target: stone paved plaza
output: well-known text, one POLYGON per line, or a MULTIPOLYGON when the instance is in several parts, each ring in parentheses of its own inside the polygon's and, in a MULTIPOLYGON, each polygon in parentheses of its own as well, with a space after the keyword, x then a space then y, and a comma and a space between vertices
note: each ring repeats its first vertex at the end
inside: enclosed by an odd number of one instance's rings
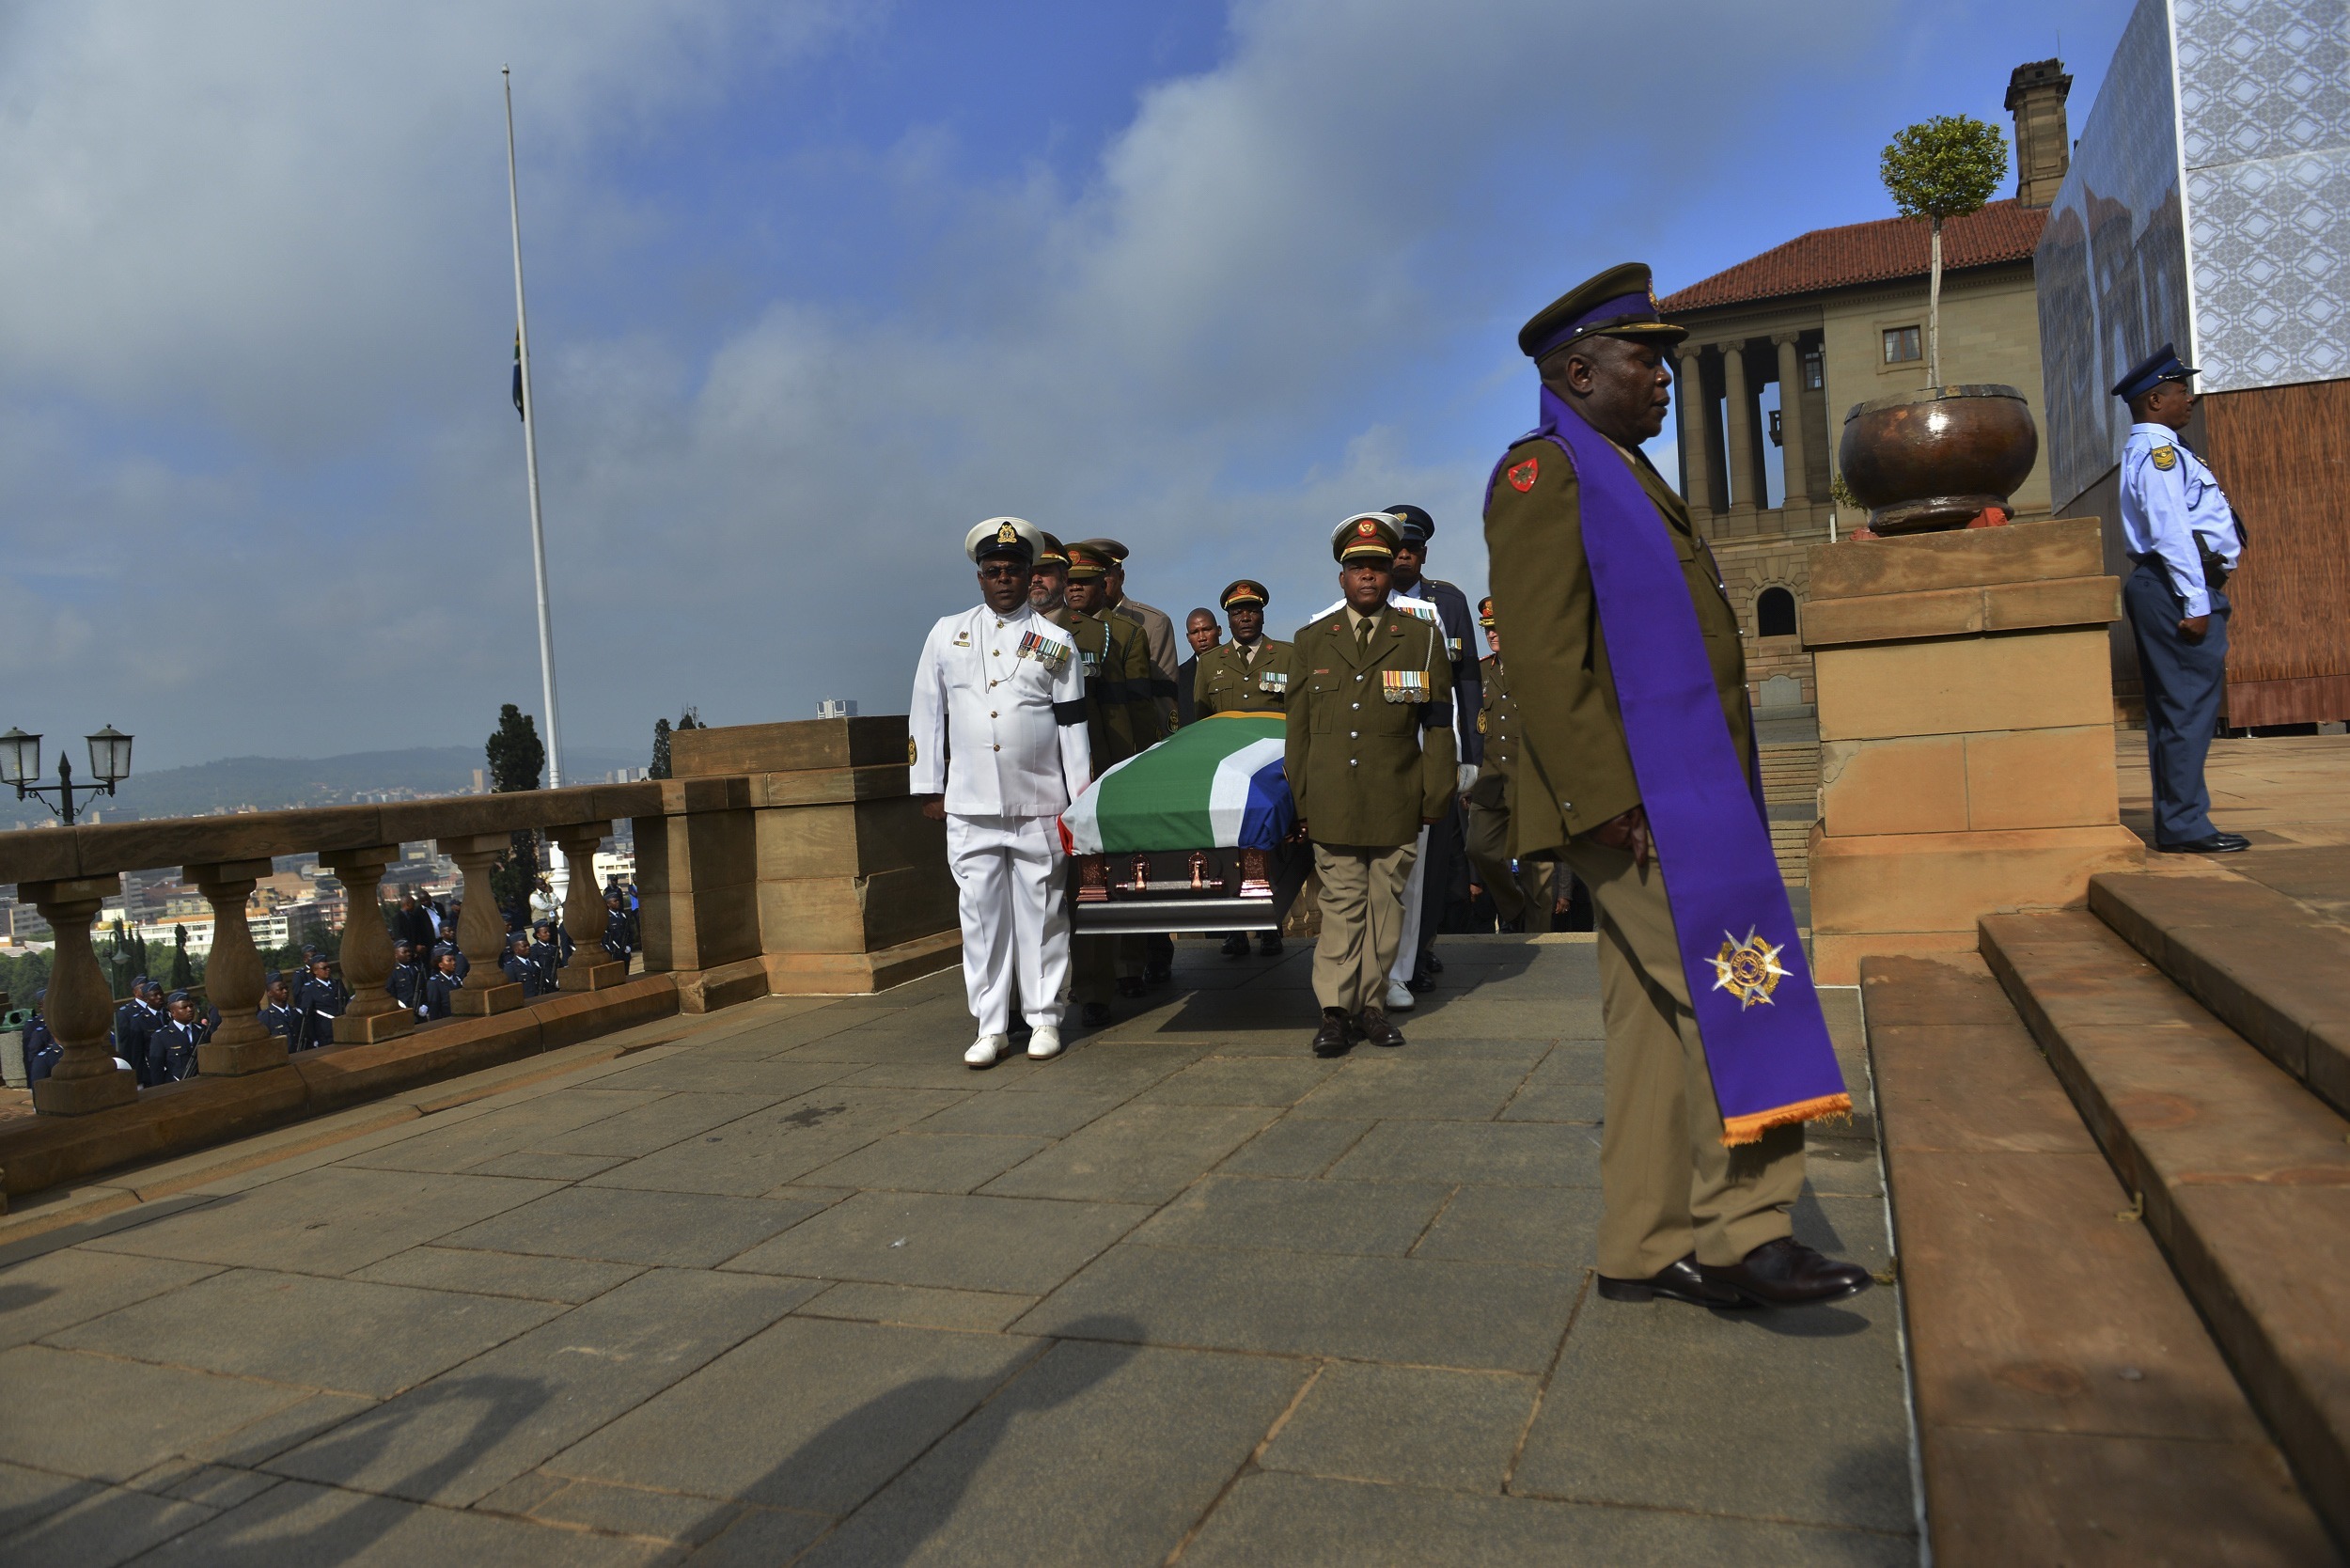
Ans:
MULTIPOLYGON (((1802 1311, 1728 1313, 1601 1302, 1590 1290, 1603 1056, 1590 938, 1448 939, 1445 984, 1405 1025, 1408 1047, 1314 1060, 1306 954, 1233 962, 1193 941, 1150 1011, 1048 1062, 967 1072, 959 976, 940 975, 872 999, 772 999, 638 1028, 630 1055, 238 1175, 0 1253, 0 1557, 10 1564, 215 1563, 1192 1564, 1911 1563, 1917 1553, 1895 1292, 1802 1311)), ((1816 1132, 1798 1235, 1881 1269, 1887 1229, 1871 1118, 1816 1132)), ((1849 1080, 1865 1091, 1852 993, 1829 993, 1849 1080)))

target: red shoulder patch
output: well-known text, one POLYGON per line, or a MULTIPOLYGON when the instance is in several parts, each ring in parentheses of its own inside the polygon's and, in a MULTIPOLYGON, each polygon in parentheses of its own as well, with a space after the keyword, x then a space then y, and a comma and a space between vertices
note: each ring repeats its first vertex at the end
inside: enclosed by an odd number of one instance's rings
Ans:
POLYGON ((1536 481, 1539 472, 1539 459, 1530 457, 1523 463, 1509 468, 1506 477, 1511 485, 1520 493, 1528 493, 1536 481))

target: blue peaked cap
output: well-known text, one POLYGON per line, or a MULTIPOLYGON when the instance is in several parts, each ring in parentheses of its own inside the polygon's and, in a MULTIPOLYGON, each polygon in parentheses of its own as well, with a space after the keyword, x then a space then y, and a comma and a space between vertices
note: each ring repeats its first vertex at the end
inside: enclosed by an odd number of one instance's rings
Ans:
POLYGON ((2172 344, 2167 343, 2157 351, 2126 372, 2111 390, 2112 395, 2126 401, 2142 396, 2163 382, 2186 379, 2199 373, 2195 368, 2186 365, 2179 357, 2172 344))

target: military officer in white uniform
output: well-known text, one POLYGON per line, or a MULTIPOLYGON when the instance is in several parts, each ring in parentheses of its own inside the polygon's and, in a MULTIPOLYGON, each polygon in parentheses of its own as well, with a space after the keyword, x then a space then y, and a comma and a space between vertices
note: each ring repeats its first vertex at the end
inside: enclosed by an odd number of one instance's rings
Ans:
POLYGON ((2178 441, 2198 401, 2188 381, 2196 373, 2168 344, 2123 377, 2111 390, 2129 404, 2133 419, 2120 468, 2120 509, 2126 547, 2134 565, 2123 593, 2136 642, 2145 696, 2156 849, 2169 853, 2218 854, 2246 850, 2249 839, 2217 829, 2210 818, 2204 767, 2223 693, 2230 604, 2222 588, 2245 548, 2242 529, 2209 466, 2178 441))
POLYGON ((973 1069, 993 1066, 1008 1049, 1010 999, 1015 984, 1032 1034, 1027 1055, 1041 1059, 1058 1054, 1070 958, 1070 929, 1057 818, 1090 779, 1090 758, 1082 665, 1069 634, 1032 608, 1027 595, 1042 535, 1026 520, 998 516, 975 526, 965 541, 984 602, 978 607, 938 619, 926 639, 914 685, 909 722, 912 762, 910 792, 922 799, 924 814, 946 822, 950 865, 957 883, 967 998, 979 1033, 964 1058, 973 1069))

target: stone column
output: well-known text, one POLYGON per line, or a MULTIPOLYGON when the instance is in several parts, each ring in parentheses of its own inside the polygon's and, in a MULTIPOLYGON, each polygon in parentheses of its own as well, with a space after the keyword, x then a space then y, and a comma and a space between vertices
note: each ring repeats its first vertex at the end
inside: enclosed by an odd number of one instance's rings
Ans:
POLYGON ((1778 350, 1785 484, 1785 507, 1809 506, 1808 440, 1804 423, 1801 357, 1797 334, 1779 334, 1772 338, 1778 350))
POLYGON ((470 966, 465 982, 450 998, 454 1014, 482 1016, 503 1012, 524 1005, 524 987, 506 979, 501 966, 506 946, 504 923, 491 887, 491 870, 511 845, 511 835, 498 832, 437 840, 437 849, 456 861, 462 874, 462 903, 457 941, 470 966))
POLYGON ((562 914, 562 928, 574 949, 560 973, 560 988, 566 991, 596 990, 617 985, 626 979, 626 964, 613 962, 600 946, 605 924, 604 903, 593 873, 593 856, 613 824, 608 821, 553 826, 547 831, 565 857, 569 878, 562 914))
POLYGON ((113 1016, 111 988, 92 949, 91 923, 104 899, 120 893, 119 874, 19 884, 19 899, 35 904, 55 933, 53 966, 42 1012, 49 1028, 63 1049, 52 1074, 32 1087, 35 1105, 39 1112, 62 1115, 86 1114, 134 1102, 139 1091, 134 1073, 116 1066, 108 1037, 113 1016))
POLYGON ((333 1025, 336 1044, 384 1042, 415 1027, 415 1013, 384 989, 394 965, 391 941, 381 915, 379 887, 384 867, 400 857, 397 844, 335 850, 321 854, 321 861, 345 887, 346 919, 339 950, 342 979, 352 994, 344 1014, 333 1025))
POLYGON ((1751 513, 1759 507, 1755 482, 1756 456, 1753 398, 1748 384, 1744 341, 1734 341, 1721 346, 1725 369, 1728 443, 1729 499, 1731 511, 1751 513))
POLYGON ((1680 409, 1683 431, 1683 452, 1686 469, 1683 477, 1683 494, 1694 519, 1701 524, 1712 516, 1711 460, 1712 456, 1712 400, 1705 395, 1701 363, 1705 345, 1686 341, 1678 349, 1681 390, 1680 409))
POLYGON ((269 1032, 257 1015, 263 992, 263 968, 246 917, 246 900, 258 880, 271 874, 270 858, 184 865, 181 879, 198 887, 212 906, 215 932, 205 972, 206 990, 222 1019, 212 1038, 198 1046, 198 1073, 203 1076, 241 1075, 288 1064, 287 1041, 269 1032))

